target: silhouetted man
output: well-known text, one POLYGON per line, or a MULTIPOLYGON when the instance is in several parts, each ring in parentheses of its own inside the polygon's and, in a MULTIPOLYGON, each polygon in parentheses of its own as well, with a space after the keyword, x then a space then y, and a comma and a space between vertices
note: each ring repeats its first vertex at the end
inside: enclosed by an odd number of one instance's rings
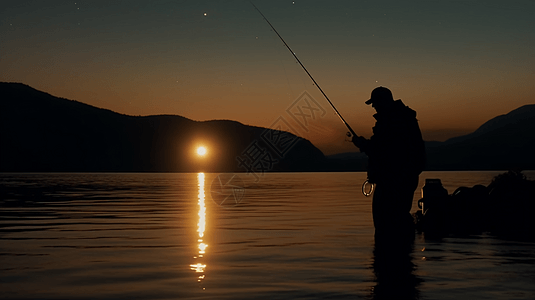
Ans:
POLYGON ((365 103, 372 106, 377 112, 374 116, 376 123, 373 129, 373 135, 369 140, 362 137, 353 137, 353 143, 368 156, 368 182, 376 184, 372 205, 373 217, 375 229, 375 236, 398 237, 414 233, 412 218, 410 214, 414 192, 418 184, 419 175, 422 171, 425 164, 425 148, 416 116, 416 112, 403 104, 401 100, 394 100, 391 91, 384 87, 378 87, 372 91, 371 96, 365 103))

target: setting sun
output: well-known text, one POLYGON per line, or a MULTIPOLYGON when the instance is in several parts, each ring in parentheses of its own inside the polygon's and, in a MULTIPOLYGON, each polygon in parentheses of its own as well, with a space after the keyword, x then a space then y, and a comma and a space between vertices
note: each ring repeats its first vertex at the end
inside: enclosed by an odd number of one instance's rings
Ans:
POLYGON ((206 148, 204 147, 198 147, 197 150, 197 154, 201 156, 204 156, 207 152, 206 148))

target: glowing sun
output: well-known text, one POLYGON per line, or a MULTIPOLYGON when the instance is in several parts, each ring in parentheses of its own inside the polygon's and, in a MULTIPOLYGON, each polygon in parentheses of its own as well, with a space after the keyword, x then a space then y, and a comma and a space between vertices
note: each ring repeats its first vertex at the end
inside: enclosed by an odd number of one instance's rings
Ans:
POLYGON ((206 148, 204 147, 198 147, 197 150, 197 154, 200 156, 204 156, 207 152, 206 148))

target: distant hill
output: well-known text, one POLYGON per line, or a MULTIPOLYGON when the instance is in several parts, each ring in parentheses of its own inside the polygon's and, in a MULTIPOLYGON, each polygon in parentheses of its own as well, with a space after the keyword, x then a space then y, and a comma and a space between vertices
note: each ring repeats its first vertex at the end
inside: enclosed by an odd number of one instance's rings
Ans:
POLYGON ((367 158, 366 154, 359 152, 348 152, 344 153, 335 154, 327 156, 327 170, 332 171, 365 171, 367 166, 367 158))
POLYGON ((453 138, 443 142, 433 142, 427 143, 428 163, 428 169, 435 170, 505 170, 512 169, 531 170, 535 169, 535 104, 523 106, 512 111, 507 114, 496 117, 486 122, 475 131, 467 135, 453 138))
POLYGON ((50 171, 73 172, 193 172, 201 171, 212 172, 229 172, 250 171, 259 175, 262 171, 305 171, 322 169, 326 161, 323 153, 308 141, 290 134, 259 127, 249 126, 234 121, 218 120, 199 122, 175 115, 137 117, 119 114, 109 110, 98 108, 76 101, 59 98, 18 83, 0 83, 0 172, 46 172, 50 171), (208 148, 209 154, 203 158, 195 156, 195 147, 201 143, 208 148))

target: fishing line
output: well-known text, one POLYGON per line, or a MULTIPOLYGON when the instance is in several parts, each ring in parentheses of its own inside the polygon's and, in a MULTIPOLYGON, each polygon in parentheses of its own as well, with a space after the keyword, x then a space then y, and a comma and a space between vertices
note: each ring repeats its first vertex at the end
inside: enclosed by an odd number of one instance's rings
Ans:
MULTIPOLYGON (((288 73, 281 58, 278 59, 280 65, 283 70, 285 75, 286 81, 289 91, 288 100, 292 100, 291 99, 296 97, 296 95, 293 89, 289 78, 288 73)), ((274 38, 272 35, 270 38, 274 38)))
POLYGON ((278 32, 259 9, 258 9, 254 3, 250 0, 251 5, 255 8, 276 34, 293 56, 310 78, 314 84, 319 90, 325 98, 329 103, 337 115, 344 124, 346 126, 353 136, 357 136, 356 134, 350 126, 344 119, 324 92, 306 68, 301 62, 293 50, 289 46, 278 32))
MULTIPOLYGON (((286 82, 289 92, 287 95, 289 101, 294 101, 297 97, 299 93, 295 90, 299 90, 299 86, 301 86, 301 90, 307 90, 306 85, 305 78, 303 78, 301 69, 298 66, 299 70, 294 70, 295 66, 293 65, 299 63, 293 59, 284 59, 281 57, 286 57, 286 48, 282 45, 284 49, 280 50, 278 42, 273 44, 278 46, 275 48, 277 55, 277 59, 281 67, 285 74, 286 82), (290 77, 295 80, 296 79, 300 82, 292 84, 290 77), (282 56, 282 51, 284 51, 284 56, 282 56)), ((277 42, 277 37, 271 34, 269 36, 270 40, 277 42)), ((273 32, 272 28, 269 32, 273 32)))
POLYGON ((264 51, 267 49, 273 53, 275 53, 275 59, 270 63, 274 66, 279 66, 282 70, 285 76, 284 77, 280 76, 277 77, 277 83, 281 83, 281 88, 283 92, 283 98, 290 101, 296 97, 296 93, 293 88, 291 82, 290 76, 294 74, 289 74, 290 69, 287 65, 295 61, 290 61, 287 57, 286 49, 279 48, 278 38, 272 33, 274 31, 270 28, 270 32, 271 33, 256 37, 258 42, 260 37, 268 42, 265 44, 261 44, 264 51))

